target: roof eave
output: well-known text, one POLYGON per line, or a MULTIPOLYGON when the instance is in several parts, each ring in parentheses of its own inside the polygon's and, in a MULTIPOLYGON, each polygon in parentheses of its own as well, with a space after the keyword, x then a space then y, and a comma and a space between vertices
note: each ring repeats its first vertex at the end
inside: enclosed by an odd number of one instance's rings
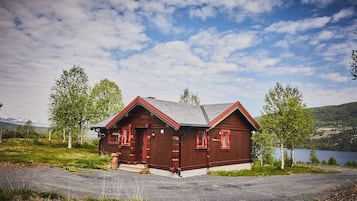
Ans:
POLYGON ((180 128, 180 124, 179 124, 175 121, 149 103, 139 96, 138 96, 116 116, 106 125, 106 128, 109 129, 111 128, 118 122, 122 119, 131 111, 137 106, 141 105, 142 106, 162 121, 168 125, 176 130, 178 130, 180 128))
POLYGON ((205 128, 210 128, 210 126, 206 124, 191 124, 181 123, 180 126, 183 127, 190 127, 205 128))
POLYGON ((255 120, 240 103, 241 102, 237 102, 235 103, 222 113, 219 115, 209 123, 210 128, 214 128, 216 126, 226 118, 230 115, 237 110, 239 110, 255 130, 259 130, 260 128, 259 124, 255 121, 255 120))

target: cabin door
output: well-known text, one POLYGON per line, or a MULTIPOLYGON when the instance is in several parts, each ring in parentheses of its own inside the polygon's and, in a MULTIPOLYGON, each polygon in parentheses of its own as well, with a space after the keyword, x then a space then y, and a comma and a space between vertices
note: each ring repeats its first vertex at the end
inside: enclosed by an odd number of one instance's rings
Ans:
POLYGON ((136 137, 137 141, 136 146, 136 160, 143 163, 146 163, 147 149, 147 134, 148 130, 146 129, 136 129, 136 137))

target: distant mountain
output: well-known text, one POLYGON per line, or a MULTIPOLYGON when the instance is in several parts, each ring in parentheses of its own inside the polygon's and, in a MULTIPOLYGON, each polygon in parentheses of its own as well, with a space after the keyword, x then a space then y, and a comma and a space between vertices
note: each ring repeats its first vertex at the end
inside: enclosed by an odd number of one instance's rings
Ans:
MULTIPOLYGON (((18 120, 14 118, 0 118, 0 129, 5 130, 16 130, 18 126, 24 125, 27 123, 24 121, 18 120)), ((48 125, 36 123, 34 123, 32 124, 36 132, 41 133, 47 132, 48 130, 48 125)))
POLYGON ((350 103, 343 104, 341 105, 327 106, 311 108, 313 118, 317 127, 357 127, 357 102, 352 102, 350 103))

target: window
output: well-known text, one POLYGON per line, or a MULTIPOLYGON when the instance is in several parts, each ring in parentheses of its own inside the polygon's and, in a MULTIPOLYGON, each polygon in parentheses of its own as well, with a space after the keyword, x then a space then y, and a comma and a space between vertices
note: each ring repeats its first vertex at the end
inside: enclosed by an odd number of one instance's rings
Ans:
POLYGON ((108 144, 119 144, 119 132, 111 132, 113 133, 109 133, 108 138, 108 144))
POLYGON ((197 130, 196 135, 196 148, 199 149, 207 148, 207 132, 204 130, 197 130))
POLYGON ((122 130, 121 141, 121 145, 124 146, 130 146, 130 142, 131 136, 130 129, 126 127, 123 127, 122 130))
POLYGON ((230 130, 221 130, 220 134, 221 136, 221 149, 229 149, 230 147, 230 130))

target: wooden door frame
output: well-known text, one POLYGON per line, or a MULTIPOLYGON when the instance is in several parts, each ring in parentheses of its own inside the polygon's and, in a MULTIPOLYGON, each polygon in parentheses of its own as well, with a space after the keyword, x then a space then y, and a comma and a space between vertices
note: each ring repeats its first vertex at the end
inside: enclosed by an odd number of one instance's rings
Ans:
POLYGON ((144 129, 142 135, 143 135, 142 138, 143 142, 142 140, 142 159, 141 159, 143 163, 147 163, 147 150, 148 142, 147 138, 148 134, 148 129, 144 129))
POLYGON ((136 139, 142 141, 139 143, 138 141, 136 144, 136 149, 135 147, 136 152, 140 152, 135 154, 138 156, 141 156, 136 158, 136 161, 137 159, 139 163, 147 163, 147 150, 148 142, 147 138, 148 134, 148 129, 146 128, 135 128, 136 134, 136 139), (138 136, 141 135, 140 137, 138 136), (142 147, 137 147, 140 146, 142 147))

